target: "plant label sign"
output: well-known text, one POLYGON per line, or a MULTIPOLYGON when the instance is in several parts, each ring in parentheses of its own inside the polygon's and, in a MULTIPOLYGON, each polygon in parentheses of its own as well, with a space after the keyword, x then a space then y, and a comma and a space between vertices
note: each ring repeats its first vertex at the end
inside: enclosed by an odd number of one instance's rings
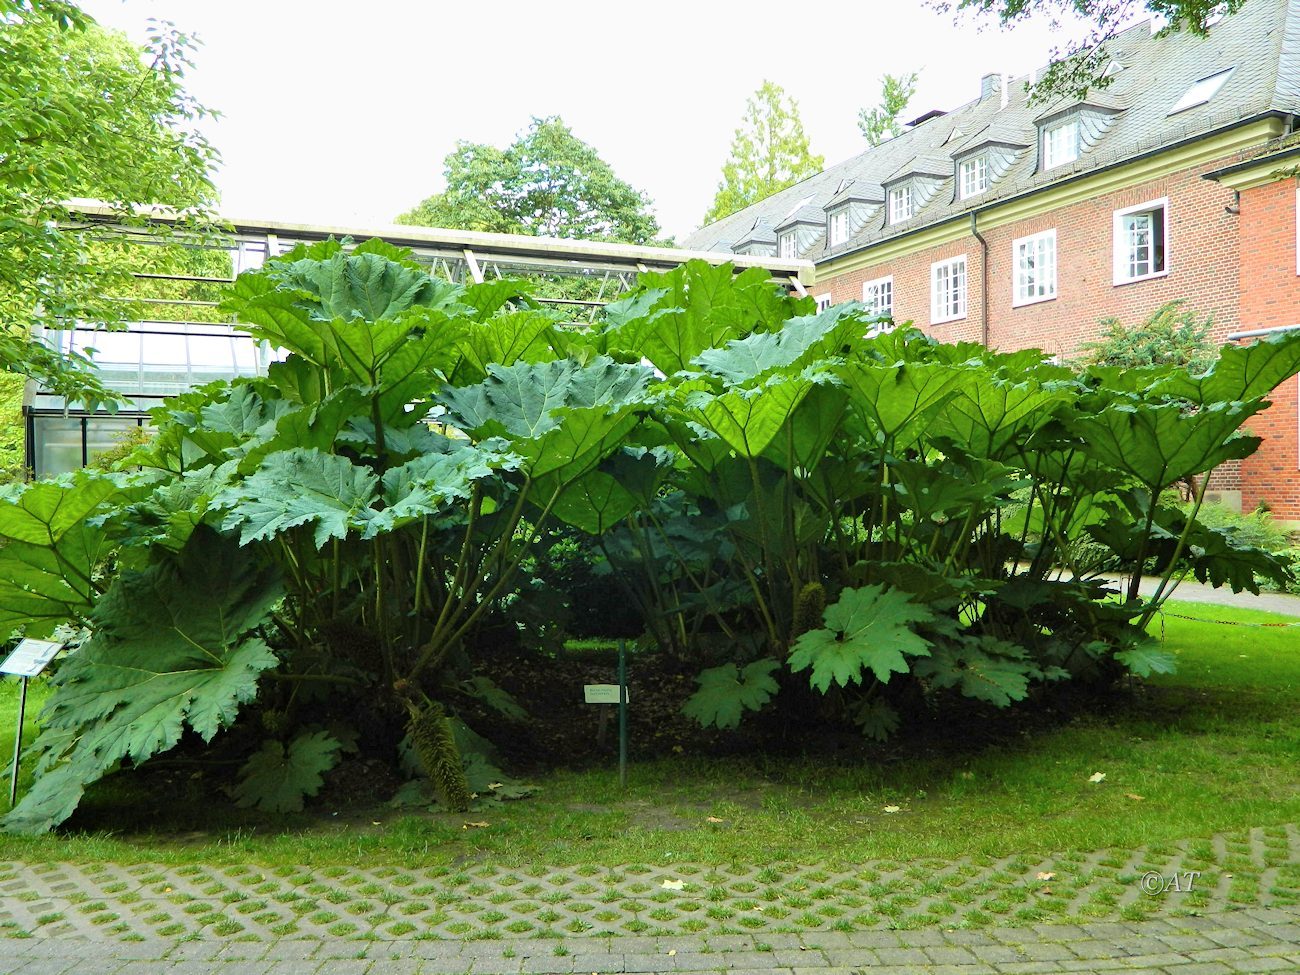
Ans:
POLYGON ((43 671, 63 647, 62 643, 29 639, 23 639, 9 656, 0 663, 0 673, 26 678, 36 677, 43 671))
MULTIPOLYGON (((619 684, 592 684, 584 686, 584 699, 587 704, 620 704, 619 684)), ((630 692, 624 688, 624 700, 630 703, 630 692)))

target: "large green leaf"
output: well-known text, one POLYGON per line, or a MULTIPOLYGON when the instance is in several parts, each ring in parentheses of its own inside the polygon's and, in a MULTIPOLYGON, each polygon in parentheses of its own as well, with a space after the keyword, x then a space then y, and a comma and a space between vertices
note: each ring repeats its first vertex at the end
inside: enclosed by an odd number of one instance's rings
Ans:
POLYGON ((137 764, 174 746, 187 726, 208 742, 233 720, 240 706, 254 698, 259 674, 277 665, 277 657, 252 632, 265 621, 282 592, 276 571, 260 565, 251 552, 209 532, 201 532, 179 556, 166 558, 142 572, 123 572, 93 610, 93 637, 64 661, 54 677, 55 690, 41 716, 42 734, 34 748, 40 756, 37 783, 2 823, 7 831, 30 834, 54 828, 74 811, 86 787, 128 757, 137 764))
POLYGON ((175 552, 183 549, 196 529, 207 517, 213 498, 230 485, 235 475, 237 461, 231 460, 219 466, 210 466, 187 472, 155 487, 147 497, 124 508, 113 519, 115 530, 125 546, 144 548, 156 545, 175 552))
POLYGON ((347 458, 311 449, 294 448, 269 455, 259 469, 244 481, 221 492, 213 502, 214 507, 227 509, 223 530, 240 530, 240 545, 271 538, 294 527, 315 523, 314 540, 318 548, 331 538, 345 539, 353 519, 371 505, 379 478, 368 468, 352 464, 347 458))
POLYGON ((1277 386, 1300 371, 1300 330, 1294 330, 1245 345, 1228 345, 1221 350, 1219 360, 1203 376, 1193 377, 1184 370, 1179 370, 1155 386, 1154 393, 1188 399, 1203 406, 1249 400, 1269 395, 1277 386))
POLYGON ((551 510, 560 520, 592 535, 601 535, 641 506, 641 502, 614 477, 600 470, 592 470, 563 488, 551 510))
POLYGON ((223 311, 234 314, 245 330, 256 339, 293 353, 317 365, 326 364, 326 343, 321 323, 312 320, 294 292, 277 290, 274 280, 260 273, 241 274, 230 288, 221 305, 223 311))
POLYGON ((766 449, 803 400, 817 383, 830 379, 826 375, 806 370, 797 376, 774 375, 756 387, 729 389, 719 393, 704 390, 688 393, 681 411, 683 417, 696 423, 713 433, 739 454, 746 457, 757 457, 766 449))
POLYGON ((286 748, 280 741, 268 740, 248 760, 242 768, 233 792, 237 806, 254 807, 266 812, 279 813, 301 811, 305 797, 317 795, 324 782, 324 775, 337 764, 343 746, 341 742, 326 731, 300 733, 286 748))
POLYGON ((1098 414, 1075 417, 1071 426, 1083 442, 1082 452, 1107 466, 1130 474, 1155 494, 1185 478, 1206 472, 1227 461, 1247 456, 1258 447, 1260 439, 1237 434, 1241 424, 1261 408, 1258 400, 1251 404, 1218 404, 1192 413, 1175 403, 1157 404, 1141 402, 1115 404, 1098 414))
MULTIPOLYGON (((827 458, 833 444, 843 443, 847 439, 843 425, 849 402, 847 391, 839 383, 819 382, 812 387, 796 407, 784 428, 770 441, 763 455, 784 470, 801 469, 806 472, 817 470, 827 458)), ((833 507, 841 498, 828 498, 823 501, 826 507, 833 507)), ((818 485, 809 481, 811 490, 817 490, 818 485)))
POLYGON ((1198 581, 1218 588, 1227 585, 1235 592, 1248 591, 1258 594, 1260 590, 1260 580, 1269 579, 1282 586, 1295 580, 1290 577, 1289 561, 1286 556, 1273 553, 1242 541, 1232 529, 1208 526, 1198 522, 1192 528, 1184 558, 1198 581))
POLYGON ((381 248, 362 244, 350 254, 338 253, 324 260, 309 258, 294 260, 292 254, 270 263, 267 271, 277 283, 298 290, 299 302, 307 307, 312 318, 323 321, 361 319, 372 323, 391 318, 415 305, 434 306, 452 301, 461 292, 458 287, 432 277, 420 266, 393 260, 394 251, 380 252, 381 248))
POLYGON ((540 362, 555 359, 555 323, 549 314, 537 311, 521 311, 497 315, 480 323, 469 325, 459 349, 461 358, 449 377, 455 385, 460 386, 481 382, 489 376, 489 365, 511 366, 518 362, 540 362))
POLYGON ((911 630, 913 624, 930 621, 934 616, 928 608, 912 601, 907 593, 886 590, 879 586, 843 590, 838 601, 825 609, 823 616, 825 627, 803 633, 794 644, 788 660, 791 669, 796 672, 811 668, 810 684, 825 694, 833 682, 842 686, 862 682, 864 669, 869 669, 879 682, 887 682, 893 673, 908 673, 908 657, 929 656, 929 642, 911 630))
POLYGON ((490 365, 488 379, 475 385, 446 390, 440 399, 447 408, 449 422, 475 437, 498 436, 520 439, 537 437, 561 425, 566 415, 562 411, 586 407, 615 408, 638 399, 648 383, 650 371, 643 367, 620 364, 606 356, 598 356, 587 365, 574 358, 540 363, 518 362, 510 366, 490 365))
POLYGON ((704 351, 721 347, 727 340, 758 331, 770 331, 779 328, 785 320, 810 307, 811 303, 785 297, 767 272, 754 267, 737 274, 731 264, 713 266, 701 261, 692 261, 665 274, 644 274, 639 281, 645 290, 606 307, 610 327, 602 339, 606 349, 646 358, 666 376, 690 369, 694 359, 704 351))
POLYGON ((119 477, 83 470, 57 479, 12 485, 0 489, 0 538, 40 545, 48 545, 58 541, 63 534, 79 524, 93 511, 120 492, 119 477))
POLYGON ((512 469, 519 463, 516 456, 493 449, 495 443, 472 445, 443 438, 440 449, 431 451, 385 473, 381 480, 380 504, 353 512, 353 517, 364 525, 363 537, 368 538, 391 531, 425 516, 443 513, 452 505, 469 500, 475 482, 494 477, 499 471, 512 469))
POLYGON ((978 476, 972 477, 971 472, 952 465, 929 464, 900 460, 890 464, 892 495, 919 520, 943 519, 969 511, 989 510, 998 498, 1007 499, 1016 489, 1027 487, 1031 482, 1017 478, 1011 469, 992 461, 978 464, 978 476))
POLYGON ((61 624, 84 620, 90 613, 98 594, 93 580, 99 564, 111 553, 113 547, 102 529, 83 522, 63 532, 53 545, 42 545, 13 541, 0 548, 0 640, 19 626, 28 637, 45 637, 61 624))
POLYGON ((1154 674, 1171 674, 1177 671, 1177 660, 1174 654, 1161 648, 1159 642, 1152 638, 1143 641, 1132 647, 1116 652, 1114 657, 1132 673, 1141 677, 1148 677, 1154 674))
POLYGON ((768 657, 749 664, 740 671, 733 662, 705 670, 697 678, 700 688, 683 704, 682 713, 704 725, 726 729, 738 727, 744 711, 758 711, 778 692, 779 686, 771 673, 780 667, 779 661, 768 657))
POLYGON ((979 640, 972 639, 957 643, 936 645, 930 657, 916 663, 915 672, 940 688, 956 687, 965 696, 1001 707, 1026 697, 1030 680, 1044 674, 1022 649, 1000 640, 986 638, 979 640))
POLYGON ((964 451, 974 456, 998 459, 1013 445, 1024 444, 1028 435, 1050 420, 1056 405, 1067 400, 1066 391, 1045 389, 1034 383, 995 379, 972 383, 964 383, 938 414, 930 431, 930 435, 949 438, 964 451))
POLYGON ((866 422, 867 436, 891 445, 896 450, 911 446, 919 439, 931 419, 945 403, 967 385, 978 380, 967 367, 928 363, 903 363, 895 365, 850 363, 835 367, 834 372, 850 391, 850 408, 866 422))
POLYGON ((208 432, 230 434, 234 443, 272 430, 277 420, 291 410, 292 404, 280 399, 268 399, 263 396, 255 383, 247 382, 231 386, 227 397, 200 408, 197 426, 208 432))
POLYGON ((730 341, 722 348, 707 349, 694 358, 694 363, 730 384, 744 384, 778 369, 799 368, 818 358, 841 355, 863 339, 868 325, 864 309, 855 302, 833 306, 815 315, 789 319, 778 332, 752 334, 730 341))
POLYGON ((555 489, 592 468, 617 447, 636 424, 651 371, 643 367, 619 364, 600 355, 586 365, 573 358, 540 363, 519 362, 512 366, 489 366, 489 379, 473 386, 448 390, 442 395, 447 421, 474 438, 503 437, 522 461, 521 468, 535 479, 549 475, 560 480, 555 489))
POLYGON ((345 386, 311 404, 298 406, 280 412, 274 424, 261 428, 256 438, 242 447, 239 468, 245 474, 254 472, 266 456, 277 451, 295 448, 315 448, 328 453, 333 451, 344 430, 358 418, 365 417, 369 423, 369 399, 357 386, 345 386))

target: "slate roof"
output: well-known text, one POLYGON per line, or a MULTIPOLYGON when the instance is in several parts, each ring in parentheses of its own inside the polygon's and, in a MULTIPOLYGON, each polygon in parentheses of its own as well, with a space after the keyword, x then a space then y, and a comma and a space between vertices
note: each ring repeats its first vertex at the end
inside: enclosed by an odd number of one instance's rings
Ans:
POLYGON ((878 184, 863 180, 847 179, 830 198, 827 204, 827 209, 831 209, 848 202, 882 203, 884 199, 884 188, 878 184))
MULTIPOLYGON (((756 220, 765 220, 773 227, 785 224, 792 210, 827 209, 845 180, 876 187, 919 167, 932 168, 935 156, 947 160, 947 183, 909 221, 885 225, 883 213, 869 221, 851 240, 834 248, 835 257, 1060 181, 1273 112, 1300 112, 1300 0, 1248 0, 1238 13, 1221 19, 1203 39, 1184 31, 1153 38, 1148 22, 1127 29, 1109 42, 1106 52, 1123 67, 1106 89, 1091 93, 1082 106, 1113 117, 1097 145, 1083 152, 1075 162, 1040 172, 1037 122, 1072 106, 1028 104, 1024 77, 1011 80, 1005 109, 998 90, 933 119, 688 236, 684 247, 719 251, 745 236, 756 220), (986 141, 1024 146, 1006 173, 984 194, 958 201, 953 184, 954 158, 986 141), (1194 82, 1227 68, 1236 68, 1220 91, 1206 103, 1170 116, 1169 112, 1194 82)), ((800 256, 815 261, 832 256, 822 233, 800 256)))

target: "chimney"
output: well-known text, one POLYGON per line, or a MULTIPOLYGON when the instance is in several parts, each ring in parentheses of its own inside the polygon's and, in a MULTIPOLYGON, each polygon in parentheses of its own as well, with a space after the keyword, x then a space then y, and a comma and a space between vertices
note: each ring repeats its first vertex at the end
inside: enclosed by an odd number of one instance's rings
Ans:
POLYGON ((1010 81, 1010 74, 1004 73, 1001 77, 1001 108, 1006 109, 1008 105, 1010 81))
POLYGON ((1003 86, 1003 80, 1001 75, 997 73, 990 73, 984 75, 981 79, 981 86, 980 101, 1001 90, 1003 86))

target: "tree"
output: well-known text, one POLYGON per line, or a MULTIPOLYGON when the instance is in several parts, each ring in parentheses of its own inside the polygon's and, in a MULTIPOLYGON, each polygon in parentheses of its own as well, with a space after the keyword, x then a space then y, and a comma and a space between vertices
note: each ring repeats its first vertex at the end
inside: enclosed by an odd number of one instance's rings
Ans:
POLYGON ((1135 327, 1126 325, 1114 317, 1103 319, 1100 324, 1106 329, 1098 340, 1084 344, 1082 348, 1089 353, 1088 361, 1096 365, 1135 369, 1156 366, 1181 366, 1196 375, 1205 372, 1217 358, 1217 348, 1209 336, 1214 317, 1208 315, 1201 321, 1192 310, 1184 310, 1182 301, 1176 300, 1163 305, 1143 323, 1135 327))
POLYGON ((1091 88, 1105 88, 1111 81, 1102 74, 1109 60, 1105 45, 1134 17, 1144 11, 1168 21, 1167 31, 1187 30, 1199 36, 1205 36, 1217 15, 1236 13, 1247 0, 928 0, 931 6, 942 12, 972 13, 995 17, 1001 26, 1011 26, 1037 15, 1047 16, 1055 28, 1069 18, 1078 18, 1089 25, 1083 37, 1052 53, 1052 62, 1048 70, 1031 88, 1031 100, 1040 103, 1059 96, 1083 98, 1091 88))
POLYGON ((641 244, 652 243, 660 231, 649 197, 619 178, 593 147, 575 136, 559 117, 533 118, 528 129, 505 149, 460 140, 444 161, 446 188, 396 218, 402 224, 526 235, 613 241, 641 244))
POLYGON ((122 323, 123 305, 110 297, 126 272, 91 258, 91 242, 69 226, 74 217, 64 202, 83 196, 103 200, 129 220, 135 204, 161 204, 202 214, 216 199, 208 171, 217 154, 194 126, 211 114, 184 91, 183 78, 195 40, 167 24, 158 24, 143 53, 120 35, 106 31, 72 4, 55 0, 0 0, 0 369, 32 377, 56 393, 92 406, 115 399, 83 357, 63 357, 29 338, 33 326, 58 328, 71 321, 111 328, 122 323))
POLYGON ((724 165, 713 204, 703 218, 705 224, 721 219, 821 171, 824 165, 824 157, 812 155, 795 100, 787 95, 781 87, 765 80, 762 85, 747 101, 741 125, 735 131, 728 160, 724 165))
POLYGON ((872 110, 860 109, 858 123, 861 132, 869 145, 874 147, 891 138, 897 137, 903 130, 898 117, 906 108, 914 94, 918 76, 917 72, 897 76, 886 73, 882 79, 881 104, 872 110))

